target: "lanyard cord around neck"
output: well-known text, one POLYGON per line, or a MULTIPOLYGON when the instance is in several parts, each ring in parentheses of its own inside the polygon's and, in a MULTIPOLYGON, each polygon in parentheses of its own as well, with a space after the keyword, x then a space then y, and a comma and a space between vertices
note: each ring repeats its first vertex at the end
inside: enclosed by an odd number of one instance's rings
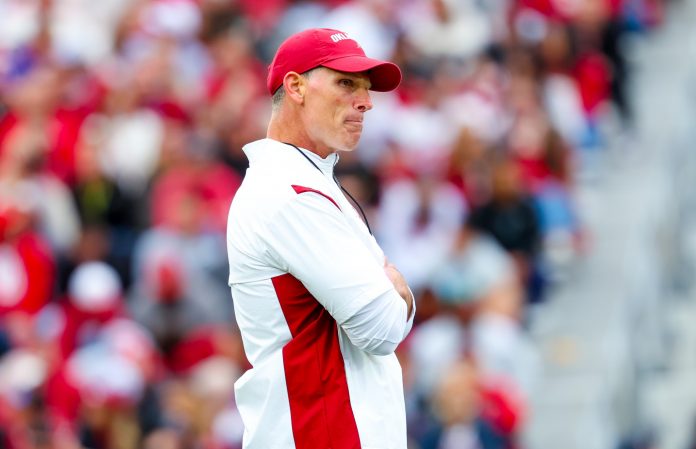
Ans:
MULTIPOLYGON (((357 207, 361 214, 367 228, 370 234, 372 235, 371 229, 365 213, 360 205, 357 201, 340 183, 338 179, 334 173, 333 175, 333 179, 337 185, 350 199, 357 207)), ((306 159, 319 171, 323 174, 323 172, 317 164, 303 152, 300 148, 293 144, 286 142, 282 142, 294 148, 306 159)))

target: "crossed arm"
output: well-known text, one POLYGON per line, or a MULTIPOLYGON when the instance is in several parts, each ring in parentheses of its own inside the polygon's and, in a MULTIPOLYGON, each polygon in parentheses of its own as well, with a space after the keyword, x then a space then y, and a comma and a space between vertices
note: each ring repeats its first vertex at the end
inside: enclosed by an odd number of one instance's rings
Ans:
POLYGON ((404 278, 394 265, 384 260, 383 254, 376 254, 375 248, 369 248, 350 226, 339 209, 319 195, 300 195, 286 207, 279 211, 268 224, 266 247, 270 248, 270 255, 280 269, 290 273, 303 283, 312 294, 332 316, 346 333, 353 344, 370 354, 382 355, 392 353, 408 334, 412 326, 414 307, 413 296, 404 278))

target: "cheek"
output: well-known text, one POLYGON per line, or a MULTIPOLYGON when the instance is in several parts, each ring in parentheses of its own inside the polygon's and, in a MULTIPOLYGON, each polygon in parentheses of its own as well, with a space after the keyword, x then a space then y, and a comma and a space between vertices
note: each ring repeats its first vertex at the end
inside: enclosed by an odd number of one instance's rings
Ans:
POLYGON ((317 119, 323 124, 327 131, 334 132, 340 131, 342 127, 344 113, 343 115, 342 110, 338 104, 325 104, 323 109, 320 111, 318 111, 317 119))
POLYGON ((334 121, 338 113, 338 104, 335 102, 325 98, 320 98, 308 105, 308 109, 312 118, 315 123, 321 123, 326 124, 334 121))
POLYGON ((349 99, 339 95, 326 95, 328 96, 315 97, 313 102, 307 105, 307 110, 311 112, 309 116, 307 126, 312 129, 319 135, 323 135, 329 137, 344 133, 344 121, 350 106, 349 99))

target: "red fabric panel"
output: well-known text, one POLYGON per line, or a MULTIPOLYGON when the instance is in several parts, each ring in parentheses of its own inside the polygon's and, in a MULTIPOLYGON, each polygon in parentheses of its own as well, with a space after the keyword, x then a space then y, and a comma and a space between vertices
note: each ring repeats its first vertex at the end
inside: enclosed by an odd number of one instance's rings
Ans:
POLYGON ((344 363, 339 344, 337 325, 334 319, 294 276, 286 274, 271 279, 293 338, 283 349, 283 356, 294 440, 297 449, 331 448, 336 449, 357 449, 361 448, 357 427, 350 402, 344 363))
POLYGON ((340 210, 340 206, 329 196, 318 190, 312 188, 296 185, 292 185, 292 187, 298 195, 299 194, 309 192, 316 193, 326 198, 330 201, 340 210))

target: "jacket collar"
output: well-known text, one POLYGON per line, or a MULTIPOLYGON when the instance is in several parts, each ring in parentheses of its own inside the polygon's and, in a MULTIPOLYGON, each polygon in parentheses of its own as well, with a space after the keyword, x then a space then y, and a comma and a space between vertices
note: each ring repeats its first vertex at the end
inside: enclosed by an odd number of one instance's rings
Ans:
MULTIPOLYGON (((280 161, 299 158, 303 160, 309 165, 311 165, 294 147, 288 144, 271 139, 266 138, 249 143, 244 146, 243 150, 252 166, 257 161, 270 158, 280 161)), ((323 158, 309 150, 300 147, 299 150, 317 166, 325 175, 332 176, 334 168, 339 159, 338 153, 333 153, 323 158)))

